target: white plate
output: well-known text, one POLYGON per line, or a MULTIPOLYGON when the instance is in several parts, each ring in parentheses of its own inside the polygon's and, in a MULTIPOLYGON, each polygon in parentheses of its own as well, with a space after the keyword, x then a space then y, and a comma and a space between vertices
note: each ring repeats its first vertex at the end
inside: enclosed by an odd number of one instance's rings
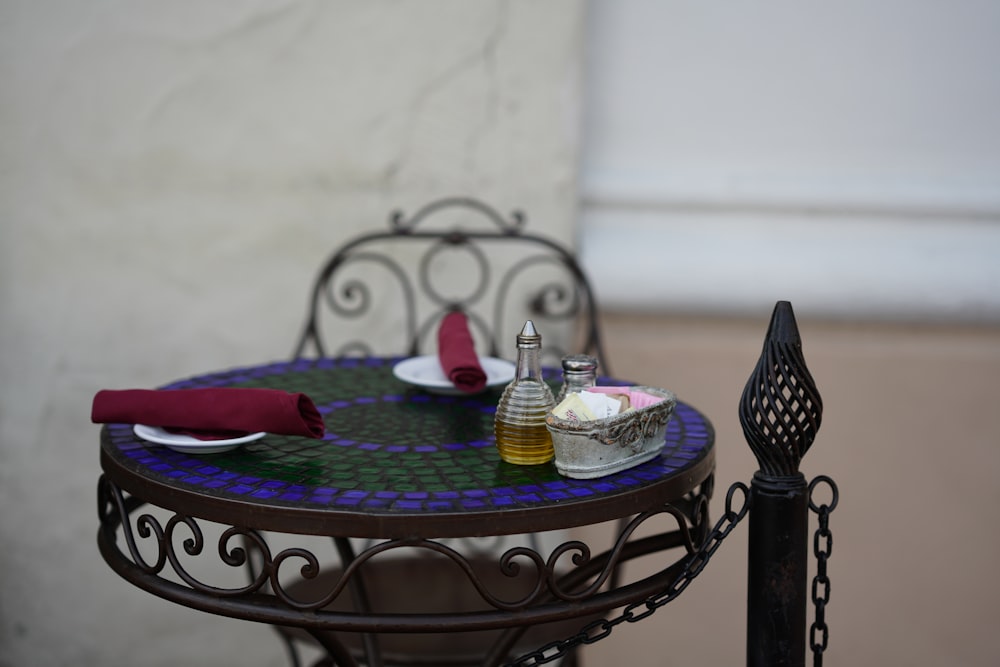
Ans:
POLYGON ((265 436, 266 432, 258 432, 235 438, 211 440, 203 440, 187 435, 172 433, 159 427, 136 424, 133 429, 135 434, 142 439, 159 444, 162 444, 178 452, 203 454, 224 452, 235 448, 244 443, 256 440, 265 436))
MULTIPOLYGON (((423 388, 432 393, 448 395, 462 395, 467 393, 457 388, 447 377, 441 367, 437 355, 426 355, 406 359, 393 366, 393 374, 399 379, 409 384, 423 388)), ((479 357, 479 361, 487 376, 486 388, 490 388, 505 385, 514 380, 516 367, 514 363, 506 360, 490 357, 479 357)))

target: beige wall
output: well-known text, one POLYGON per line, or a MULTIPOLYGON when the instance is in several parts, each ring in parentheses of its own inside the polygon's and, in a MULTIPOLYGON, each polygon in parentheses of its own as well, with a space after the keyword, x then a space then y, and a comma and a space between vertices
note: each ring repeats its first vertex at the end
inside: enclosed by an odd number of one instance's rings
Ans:
MULTIPOLYGON (((994 516, 1000 497, 1000 416, 996 409, 996 383, 1000 375, 1000 328, 827 321, 803 316, 797 311, 805 358, 824 401, 822 428, 800 467, 808 480, 825 473, 837 482, 841 496, 830 523, 833 537, 830 604, 826 613, 830 636, 826 665, 942 666, 985 667, 996 664, 995 603, 1000 590, 992 571, 1000 540, 994 516)), ((717 483, 711 510, 715 519, 722 514, 726 489, 735 481, 749 483, 758 467, 744 439, 738 417, 740 395, 758 359, 770 315, 770 310, 752 318, 701 318, 619 315, 607 321, 608 350, 618 375, 644 383, 663 382, 709 417, 716 429, 717 483)), ((748 525, 746 519, 730 535, 704 572, 678 599, 644 622, 618 627, 609 639, 588 649, 587 667, 615 664, 618 655, 629 655, 628 667, 735 666, 745 664, 745 647, 748 525)), ((633 569, 646 572, 658 562, 646 560, 633 569)))
POLYGON ((134 3, 53 1, 0 4, 0 393, 0 665, 284 664, 281 649, 262 628, 190 612, 127 586, 105 566, 96 550, 97 428, 89 423, 90 398, 101 387, 153 386, 191 373, 290 355, 304 313, 307 285, 327 249, 361 229, 384 225, 392 208, 410 210, 441 195, 475 195, 506 211, 523 207, 533 230, 570 238, 575 191, 582 6, 577 2, 332 2, 284 1, 134 3))

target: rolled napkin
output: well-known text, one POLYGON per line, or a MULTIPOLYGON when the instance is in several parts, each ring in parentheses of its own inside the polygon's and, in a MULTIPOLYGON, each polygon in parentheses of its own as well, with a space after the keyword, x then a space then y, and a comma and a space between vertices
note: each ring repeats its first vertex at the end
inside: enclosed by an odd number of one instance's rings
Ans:
POLYGON ((325 434, 324 421, 311 399, 304 394, 264 388, 195 388, 159 390, 134 389, 120 390, 101 390, 94 396, 91 417, 93 423, 124 423, 157 426, 176 433, 182 433, 203 439, 217 439, 234 437, 262 431, 270 433, 320 438, 325 434))
POLYGON ((443 372, 458 389, 468 393, 481 392, 486 386, 487 376, 479 361, 468 325, 467 317, 462 311, 452 311, 443 318, 438 330, 438 356, 443 372))

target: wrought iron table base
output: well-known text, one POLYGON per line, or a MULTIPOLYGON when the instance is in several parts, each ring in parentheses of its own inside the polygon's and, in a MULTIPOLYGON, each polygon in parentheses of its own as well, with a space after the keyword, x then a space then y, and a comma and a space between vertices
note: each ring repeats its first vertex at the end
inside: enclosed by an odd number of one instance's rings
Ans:
MULTIPOLYGON (((310 633, 338 664, 357 664, 346 645, 332 631, 356 633, 442 633, 508 629, 499 636, 482 664, 502 664, 523 632, 533 625, 579 619, 581 625, 603 613, 645 599, 670 586, 685 569, 686 561, 699 552, 709 531, 708 504, 713 485, 711 477, 681 501, 638 514, 627 523, 606 552, 592 556, 590 545, 572 539, 555 547, 547 556, 524 545, 506 550, 490 567, 504 591, 493 590, 481 574, 484 564, 437 540, 415 538, 380 541, 356 554, 344 552, 347 540, 336 539, 345 567, 325 567, 314 551, 296 546, 273 552, 261 531, 234 526, 224 527, 214 548, 222 565, 245 569, 253 553, 257 558, 252 581, 239 587, 220 586, 197 578, 182 562, 182 558, 207 557, 213 549, 206 538, 201 519, 175 513, 164 521, 141 509, 146 505, 102 476, 98 488, 98 506, 101 523, 98 539, 101 555, 118 574, 135 585, 168 600, 211 613, 287 627, 298 627, 310 633), (397 549, 414 549, 441 557, 453 566, 459 581, 477 593, 482 609, 430 614, 378 610, 355 588, 364 572, 397 549), (678 561, 641 580, 610 588, 607 583, 622 564, 642 556, 680 547, 683 552, 678 561), (657 517, 666 517, 676 528, 644 537, 635 533, 657 517), (294 582, 286 581, 294 567, 289 561, 301 564, 294 582), (351 609, 335 603, 350 598, 357 607, 351 609), (324 581, 323 593, 317 596, 313 582, 324 581), (516 582, 522 591, 514 598, 508 596, 516 582), (299 588, 310 588, 309 597, 300 596, 299 588)), ((367 664, 379 664, 378 649, 369 641, 367 664)))

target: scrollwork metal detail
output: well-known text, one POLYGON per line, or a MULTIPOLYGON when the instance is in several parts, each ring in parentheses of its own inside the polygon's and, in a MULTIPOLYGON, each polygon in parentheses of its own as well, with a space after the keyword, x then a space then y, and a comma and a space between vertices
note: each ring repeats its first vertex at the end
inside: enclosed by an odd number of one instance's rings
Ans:
POLYGON ((592 644, 609 636, 615 628, 624 623, 633 623, 648 617, 678 597, 704 569, 717 550, 732 531, 745 517, 750 507, 750 495, 748 487, 740 482, 735 482, 728 490, 725 503, 725 512, 712 529, 696 548, 690 549, 680 565, 682 570, 664 588, 643 600, 628 605, 616 616, 591 622, 574 635, 545 645, 512 661, 505 663, 505 667, 525 667, 545 664, 561 658, 577 647, 592 644), (736 505, 737 495, 741 501, 736 505))
POLYGON ((328 316, 341 319, 347 326, 329 337, 336 340, 335 355, 375 354, 375 346, 412 356, 434 349, 434 332, 443 315, 452 310, 465 310, 478 340, 489 356, 510 356, 505 321, 515 317, 536 318, 552 324, 555 331, 546 332, 545 358, 556 363, 569 350, 596 355, 605 373, 610 373, 600 338, 592 287, 569 249, 546 238, 523 232, 526 216, 516 211, 505 217, 494 208, 472 198, 446 198, 426 205, 408 217, 401 212, 392 213, 388 230, 365 233, 345 243, 326 260, 314 283, 308 318, 293 355, 300 359, 309 347, 322 357, 334 341, 325 338, 321 321, 328 316), (391 276, 384 291, 354 271, 366 263, 387 270, 391 276), (397 327, 396 321, 383 322, 374 313, 400 313, 405 320, 397 327), (545 265, 557 268, 559 275, 540 275, 536 269, 545 265), (523 287, 524 301, 514 301, 512 285, 523 287), (461 272, 446 263, 452 256, 462 260, 461 272), (351 329, 369 322, 373 325, 361 335, 351 329), (405 336, 401 344, 389 343, 405 336))
MULTIPOLYGON (((135 518, 135 526, 133 530, 128 504, 122 491, 103 476, 99 484, 99 497, 102 508, 100 512, 103 530, 113 530, 115 525, 120 526, 131 561, 147 574, 158 575, 164 572, 168 562, 172 571, 193 590, 221 597, 238 596, 260 590, 269 578, 267 572, 263 572, 247 585, 235 587, 221 587, 208 584, 195 577, 182 563, 176 547, 175 530, 182 525, 192 534, 182 540, 183 553, 192 557, 200 556, 204 552, 205 542, 203 530, 195 518, 174 513, 164 524, 150 513, 144 513, 135 518), (143 540, 153 539, 156 558, 152 563, 143 556, 137 537, 143 540)), ((272 561, 270 551, 263 537, 257 531, 233 527, 226 530, 219 539, 218 552, 221 560, 229 566, 240 567, 246 563, 247 557, 244 547, 229 547, 231 540, 237 536, 245 538, 262 552, 265 561, 272 561)), ((276 574, 276 568, 272 568, 272 573, 276 574)))
MULTIPOLYGON (((446 308, 465 307, 480 300, 486 292, 490 278, 489 262, 483 250, 478 246, 470 243, 465 240, 460 242, 454 241, 450 242, 446 239, 428 249, 422 256, 419 267, 419 278, 424 293, 439 306, 446 308), (475 270, 464 274, 461 287, 465 294, 446 295, 434 281, 434 268, 436 263, 440 268, 444 266, 443 253, 450 249, 456 249, 467 254, 472 260, 475 270)), ((449 287, 456 287, 455 280, 450 280, 449 287)))
POLYGON ((525 222, 525 215, 519 211, 514 211, 506 219, 495 209, 475 199, 462 197, 454 197, 436 201, 424 206, 408 217, 401 211, 394 211, 390 216, 390 225, 398 233, 413 233, 417 226, 433 215, 447 209, 468 211, 476 213, 483 219, 492 223, 504 234, 515 235, 519 233, 525 222))
MULTIPOLYGON (((359 252, 343 256, 341 261, 333 263, 317 286, 324 296, 324 302, 333 313, 344 318, 359 319, 371 312, 374 302, 372 288, 360 278, 347 276, 345 272, 349 267, 367 264, 384 268, 398 286, 402 296, 400 310, 403 314, 403 329, 406 341, 413 340, 416 330, 415 289, 410 278, 400 264, 386 255, 368 252, 359 252)), ((374 351, 364 340, 354 340, 344 343, 337 351, 338 355, 357 353, 368 355, 374 351)), ((315 316, 312 320, 312 329, 318 345, 323 345, 319 318, 315 316)))
POLYGON ((238 586, 218 586, 194 575, 181 558, 206 556, 207 539, 200 519, 175 513, 164 521, 147 512, 132 516, 139 505, 104 476, 99 483, 99 513, 105 534, 121 534, 126 545, 123 554, 147 575, 163 576, 170 571, 193 590, 217 598, 234 598, 253 594, 272 596, 287 608, 310 613, 331 606, 371 560, 398 549, 415 549, 447 557, 455 566, 467 585, 472 586, 486 605, 499 611, 514 612, 553 601, 578 602, 596 595, 622 563, 655 548, 633 537, 638 528, 658 516, 667 516, 676 524, 674 544, 683 547, 689 555, 695 552, 695 537, 707 521, 707 486, 679 505, 668 505, 636 515, 620 532, 610 550, 595 559, 588 544, 574 539, 554 547, 547 556, 533 547, 519 546, 505 550, 495 565, 506 580, 521 579, 527 591, 512 598, 504 595, 509 586, 492 589, 464 554, 440 542, 421 538, 387 540, 367 547, 341 569, 334 565, 328 567, 337 571, 326 591, 310 591, 308 600, 295 594, 296 582, 317 579, 325 566, 314 551, 294 546, 274 552, 260 531, 237 526, 224 527, 215 546, 220 563, 238 569, 248 565, 251 549, 256 557, 249 582, 238 586), (155 551, 152 558, 144 557, 140 542, 148 540, 155 551), (288 581, 288 564, 301 560, 297 576, 288 581), (180 536, 181 527, 190 535, 180 536))
MULTIPOLYGON (((564 257, 554 254, 535 254, 524 258, 508 267, 498 279, 497 295, 494 307, 494 317, 497 333, 505 331, 505 310, 510 307, 514 285, 529 285, 525 292, 524 310, 534 319, 552 323, 570 323, 581 319, 587 307, 592 307, 592 299, 586 298, 581 294, 583 282, 564 257), (531 279, 531 269, 550 267, 557 273, 542 276, 537 282, 531 279)), ((565 345, 559 345, 546 338, 544 354, 556 361, 566 353, 565 345)))

